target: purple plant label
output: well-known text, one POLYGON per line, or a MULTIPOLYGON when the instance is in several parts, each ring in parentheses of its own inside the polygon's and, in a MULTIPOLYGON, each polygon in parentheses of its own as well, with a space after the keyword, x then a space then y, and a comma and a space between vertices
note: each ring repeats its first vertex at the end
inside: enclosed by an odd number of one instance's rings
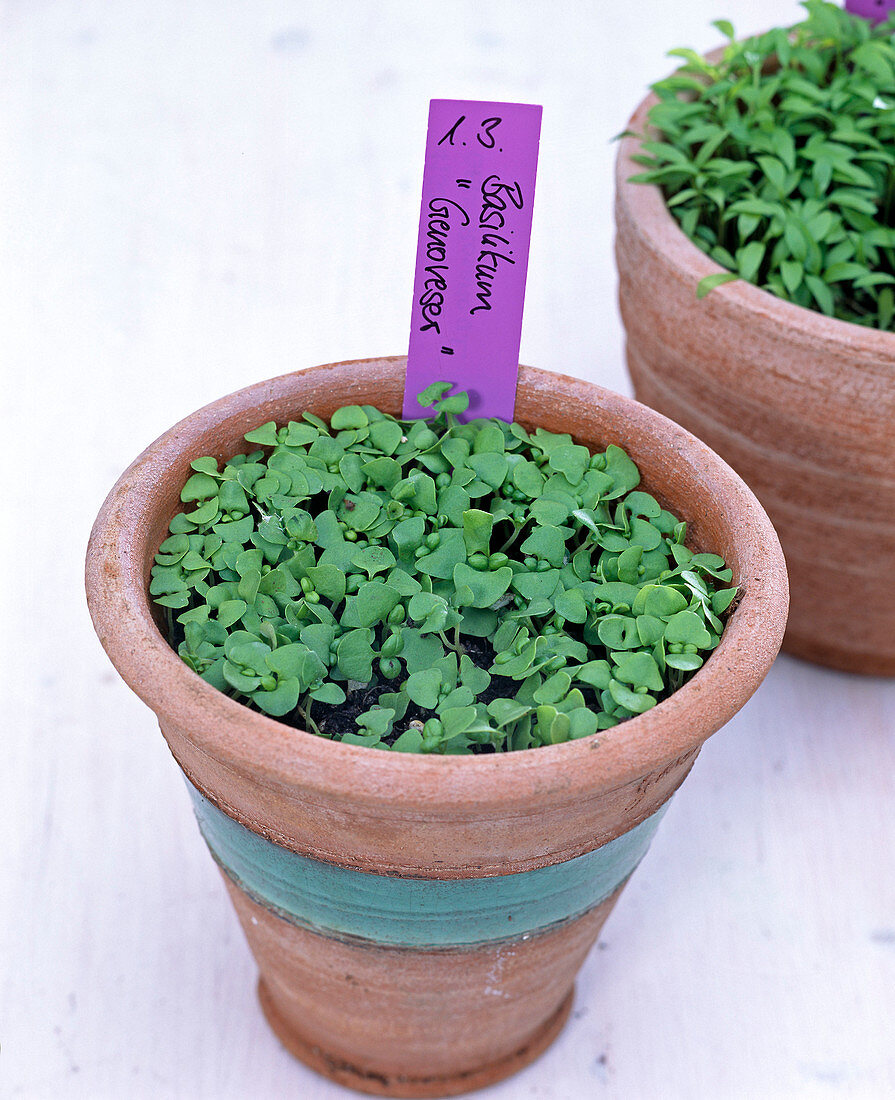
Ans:
POLYGON ((895 0, 846 0, 845 8, 849 13, 865 17, 875 22, 880 22, 887 18, 895 9, 895 0))
POLYGON ((403 415, 408 419, 428 415, 415 398, 432 381, 449 381, 471 395, 467 418, 496 416, 509 421, 513 419, 542 108, 536 105, 433 99, 430 104, 403 415))

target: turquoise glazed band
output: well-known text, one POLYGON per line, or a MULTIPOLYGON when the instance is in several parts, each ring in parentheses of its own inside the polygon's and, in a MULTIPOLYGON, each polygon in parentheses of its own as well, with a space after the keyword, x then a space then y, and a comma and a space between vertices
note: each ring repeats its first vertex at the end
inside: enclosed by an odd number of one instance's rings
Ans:
POLYGON ((535 933, 583 914, 607 898, 627 879, 646 852, 667 805, 623 835, 586 854, 561 863, 511 875, 447 880, 410 878, 368 873, 315 860, 277 845, 224 814, 188 782, 199 826, 212 854, 227 875, 254 900, 283 919, 326 935, 356 938, 382 945, 438 948, 477 945, 535 933))

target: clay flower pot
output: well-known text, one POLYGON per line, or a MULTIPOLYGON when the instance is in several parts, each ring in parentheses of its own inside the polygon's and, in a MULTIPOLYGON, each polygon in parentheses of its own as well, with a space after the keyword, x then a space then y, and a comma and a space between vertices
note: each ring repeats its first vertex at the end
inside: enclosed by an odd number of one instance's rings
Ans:
MULTIPOLYGON (((632 136, 621 141, 616 165, 616 248, 621 312, 627 334, 627 362, 637 398, 683 425, 728 461, 752 488, 768 512, 780 537, 789 570, 792 603, 784 648, 802 657, 848 671, 895 675, 895 602, 880 596, 880 579, 895 574, 895 335, 837 320, 784 301, 744 281, 725 284, 698 301, 695 290, 702 277, 723 270, 686 237, 668 210, 658 187, 627 182, 641 167, 632 161, 640 141, 632 136)), ((627 128, 642 134, 653 96, 638 107, 627 128)))
POLYGON ((326 365, 260 383, 207 406, 168 431, 133 463, 112 491, 96 521, 86 562, 88 599, 98 636, 125 681, 156 711, 163 733, 188 782, 201 830, 219 866, 260 970, 259 992, 266 1016, 286 1047, 310 1066, 345 1085, 388 1096, 436 1096, 463 1092, 501 1078, 529 1062, 555 1038, 569 1013, 576 973, 702 743, 746 702, 768 671, 783 637, 788 590, 782 554, 768 518, 744 483, 704 445, 656 412, 584 382, 530 368, 521 371, 516 416, 524 425, 563 431, 595 449, 617 442, 641 465, 645 488, 689 522, 693 545, 723 553, 743 591, 717 650, 684 688, 647 713, 591 738, 517 753, 456 757, 392 754, 330 741, 289 727, 236 703, 191 672, 167 644, 154 620, 146 591, 154 552, 164 537, 192 459, 207 453, 226 458, 244 448, 243 433, 268 420, 286 421, 309 409, 324 418, 345 403, 371 403, 398 414, 403 390, 403 358, 326 365))

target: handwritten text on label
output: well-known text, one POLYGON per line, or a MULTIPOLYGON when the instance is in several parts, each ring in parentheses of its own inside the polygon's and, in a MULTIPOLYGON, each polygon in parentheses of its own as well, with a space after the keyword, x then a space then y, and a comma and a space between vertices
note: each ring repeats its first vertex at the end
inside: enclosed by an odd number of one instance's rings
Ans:
POLYGON ((433 100, 430 105, 404 409, 406 418, 425 415, 415 396, 433 381, 446 380, 471 393, 469 417, 494 415, 510 420, 513 414, 541 118, 540 106, 484 102, 433 100))

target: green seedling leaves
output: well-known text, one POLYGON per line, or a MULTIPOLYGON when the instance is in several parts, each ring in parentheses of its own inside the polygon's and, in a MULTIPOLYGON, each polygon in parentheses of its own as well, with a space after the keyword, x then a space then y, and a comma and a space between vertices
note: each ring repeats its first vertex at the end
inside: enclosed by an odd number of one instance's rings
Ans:
POLYGON ((310 699, 330 705, 338 705, 344 703, 347 697, 345 691, 338 684, 330 682, 326 682, 312 689, 309 693, 310 699))
POLYGON ((247 441, 263 446, 276 446, 278 441, 277 436, 277 425, 273 420, 244 435, 247 441))
POLYGON ((513 571, 507 565, 492 571, 478 571, 463 563, 458 563, 453 570, 453 582, 458 595, 458 605, 485 608, 491 607, 504 595, 513 579, 513 571))
POLYGON ((571 729, 571 720, 567 714, 557 711, 555 707, 548 705, 539 705, 537 709, 536 733, 542 745, 548 745, 559 744, 570 739, 571 729))
POLYGON ((361 570, 371 579, 378 573, 387 571, 397 564, 395 557, 388 548, 380 545, 368 545, 351 556, 351 563, 356 569, 361 570))
POLYGON ((611 679, 609 686, 609 693, 616 704, 634 715, 642 713, 656 705, 656 700, 647 691, 637 692, 616 679, 611 679))
POLYGON ((573 588, 555 594, 554 605, 557 614, 568 623, 583 624, 587 618, 588 610, 585 598, 580 588, 573 588))
POLYGON ((203 501, 218 495, 219 483, 217 479, 204 472, 194 473, 189 479, 181 492, 181 502, 203 501))
POLYGON ((600 691, 607 689, 611 678, 610 666, 606 660, 599 659, 588 662, 570 670, 571 675, 576 679, 600 691))
POLYGON ((516 723, 520 719, 531 713, 531 708, 515 700, 504 698, 499 698, 494 700, 487 705, 487 711, 493 723, 500 728, 516 723))
POLYGON ((436 415, 444 413, 458 414, 466 411, 469 401, 467 393, 459 393, 455 395, 448 395, 453 384, 444 382, 435 382, 428 387, 416 397, 420 405, 425 408, 431 405, 436 415))
POLYGON ((489 687, 491 680, 490 674, 484 669, 475 664, 467 654, 460 656, 458 676, 460 683, 471 691, 474 696, 480 695, 489 687))
POLYGON ((632 617, 618 615, 608 615, 599 620, 597 628, 598 637, 607 650, 635 649, 641 644, 636 622, 632 617))
POLYGON ((405 627, 402 631, 404 642, 401 657, 409 674, 430 667, 438 659, 444 655, 444 648, 438 637, 424 635, 420 630, 405 627))
POLYGON ((393 751, 415 753, 422 752, 423 738, 421 730, 413 727, 407 729, 397 737, 391 746, 393 751))
POLYGON ((421 517, 415 517, 401 520, 395 524, 390 533, 389 538, 397 555, 402 558, 412 555, 417 549, 421 547, 426 537, 427 528, 425 520, 421 517))
MULTIPOLYGON (((456 423, 468 400, 443 382, 423 394, 437 411, 434 420, 402 423, 368 405, 345 406, 327 423, 310 413, 280 428, 272 421, 246 436, 259 450, 232 458, 222 469, 212 456, 195 459, 181 497, 187 509, 174 517, 151 570, 150 595, 183 635, 177 650, 190 668, 220 691, 297 728, 359 746, 414 753, 515 751, 590 737, 654 706, 699 668, 717 642, 737 592, 721 557, 684 546, 685 525, 640 489, 637 465, 616 445, 595 456, 568 435, 485 420, 456 423), (346 728, 335 719, 347 705, 359 716, 346 728)), ((800 146, 781 143, 762 152, 789 173, 800 146)), ((821 210, 803 210, 806 241, 823 230, 821 210)), ((859 278, 844 258, 827 266, 833 279, 859 278)), ((787 186, 789 177, 766 165, 766 175, 787 186)), ((737 256, 746 269, 756 249, 737 256)), ((889 247, 871 235, 868 248, 889 247)), ((841 167, 833 152, 833 180, 841 167)))
POLYGON ((452 579, 455 565, 466 561, 466 551, 463 531, 455 528, 442 528, 438 534, 439 540, 436 546, 417 556, 416 565, 418 571, 434 578, 445 580, 452 579))
POLYGON ((385 621, 401 600, 400 594, 393 588, 387 584, 377 580, 372 580, 363 584, 362 588, 357 595, 347 596, 345 603, 345 610, 342 621, 344 625, 355 627, 370 627, 385 621))
POLYGON ((712 65, 689 49, 671 51, 685 63, 676 73, 652 86, 658 100, 648 118, 662 140, 645 139, 636 160, 646 169, 632 179, 661 186, 669 209, 687 236, 723 268, 701 279, 695 293, 703 299, 725 284, 742 279, 807 309, 885 331, 893 330, 895 266, 891 206, 895 140, 895 40, 892 21, 875 25, 820 0, 808 0, 805 19, 793 26, 737 41, 728 22, 714 24, 729 40, 722 57, 712 65))
POLYGON ((524 554, 546 562, 552 566, 558 566, 563 563, 566 551, 565 538, 562 531, 559 527, 550 525, 537 526, 534 530, 522 544, 520 549, 524 554))
POLYGON ((509 468, 506 457, 502 454, 487 452, 480 454, 473 454, 467 460, 467 464, 474 472, 477 478, 487 486, 496 490, 501 487, 507 476, 509 468))
POLYGON ((598 726, 598 715, 585 707, 578 707, 568 713, 569 723, 569 739, 578 739, 589 736, 597 732, 598 726))
POLYGON ((346 590, 346 574, 336 566, 331 564, 322 564, 308 568, 306 575, 310 584, 309 592, 314 591, 320 596, 324 597, 333 604, 339 604, 344 598, 346 590))
POLYGON ((433 593, 421 591, 411 598, 408 605, 408 617, 419 625, 420 634, 443 631, 450 625, 456 625, 460 618, 452 610, 446 599, 433 593))
POLYGON ((373 486, 390 492, 398 483, 401 479, 401 465, 393 459, 382 455, 365 463, 360 468, 362 473, 373 486))
POLYGON ((612 480, 612 487, 605 495, 606 499, 617 499, 636 487, 640 481, 640 474, 636 465, 621 448, 610 444, 607 448, 606 453, 604 471, 612 480))
POLYGON ((405 690, 412 701, 420 707, 426 710, 434 710, 439 701, 439 690, 442 685, 442 672, 437 668, 428 668, 412 673, 408 678, 405 685, 405 690))
POLYGON ((357 721, 359 726, 366 728, 370 733, 374 733, 382 738, 390 731, 395 715, 395 711, 389 708, 374 708, 359 716, 357 721))
POLYGON ((677 589, 666 585, 648 584, 641 587, 631 606, 635 614, 655 616, 664 619, 686 609, 688 602, 687 598, 677 589))
POLYGON ((660 692, 664 689, 664 682, 658 666, 654 658, 646 651, 613 653, 611 656, 616 666, 613 670, 613 675, 619 680, 636 688, 645 688, 651 691, 660 692))
POLYGON ((704 662, 702 658, 696 653, 680 652, 675 652, 667 651, 665 657, 665 662, 666 666, 685 672, 693 672, 699 669, 704 662))
POLYGON ((371 630, 359 628, 350 630, 341 637, 337 645, 335 662, 339 671, 349 680, 365 683, 369 683, 372 677, 372 668, 373 654, 372 649, 373 635, 371 630))
POLYGON ((533 693, 533 701, 539 704, 556 704, 565 698, 571 687, 571 678, 567 672, 559 671, 549 676, 533 693))
POLYGON ((382 508, 382 502, 375 494, 367 492, 349 493, 345 495, 336 511, 338 519, 349 528, 357 532, 367 531, 378 519, 382 508))
POLYGON ((252 696, 253 701, 266 713, 274 717, 281 717, 295 710, 302 688, 301 682, 296 678, 291 679, 280 679, 275 686, 267 690, 255 691, 252 696))
POLYGON ((674 615, 668 620, 665 630, 665 638, 668 643, 690 644, 702 649, 708 648, 712 642, 712 638, 706 629, 700 616, 691 611, 683 611, 674 615))
POLYGON ((476 508, 464 511, 462 518, 463 534, 467 557, 477 553, 488 553, 493 525, 493 516, 489 513, 476 508))
POLYGON ((546 481, 538 466, 530 460, 523 460, 513 466, 511 477, 513 484, 517 491, 527 498, 536 499, 542 494, 546 481))
POLYGON ((330 426, 332 430, 338 431, 353 429, 366 428, 369 422, 367 415, 360 406, 345 406, 336 410, 331 417, 330 426))

